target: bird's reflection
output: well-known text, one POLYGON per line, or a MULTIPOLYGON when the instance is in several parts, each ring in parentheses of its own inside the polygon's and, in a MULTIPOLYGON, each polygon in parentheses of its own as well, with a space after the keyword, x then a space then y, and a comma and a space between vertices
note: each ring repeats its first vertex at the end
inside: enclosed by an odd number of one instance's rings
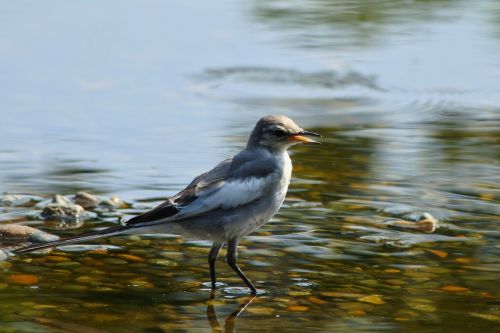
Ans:
POLYGON ((207 306, 207 318, 209 322, 212 332, 236 332, 235 322, 237 317, 241 314, 254 299, 256 296, 250 298, 246 298, 244 302, 239 305, 225 320, 224 324, 224 328, 222 328, 218 320, 216 312, 214 306, 215 293, 213 290, 210 295, 210 299, 207 306))

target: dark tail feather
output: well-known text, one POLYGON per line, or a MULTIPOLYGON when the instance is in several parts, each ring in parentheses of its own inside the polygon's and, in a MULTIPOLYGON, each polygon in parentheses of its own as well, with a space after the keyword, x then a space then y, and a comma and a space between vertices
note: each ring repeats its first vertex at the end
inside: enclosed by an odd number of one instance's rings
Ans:
POLYGON ((62 239, 55 241, 38 244, 28 246, 13 250, 12 252, 15 254, 20 254, 38 250, 52 247, 77 243, 84 241, 91 240, 99 238, 113 235, 118 234, 130 228, 123 226, 116 226, 114 227, 106 228, 106 229, 77 236, 70 237, 62 239))

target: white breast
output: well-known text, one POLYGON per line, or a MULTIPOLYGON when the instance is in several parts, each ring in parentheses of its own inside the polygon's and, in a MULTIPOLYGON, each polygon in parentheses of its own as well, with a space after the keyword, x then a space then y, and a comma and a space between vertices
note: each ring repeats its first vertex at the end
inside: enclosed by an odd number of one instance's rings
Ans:
POLYGON ((287 192, 291 177, 292 171, 292 165, 291 160, 287 152, 285 150, 283 153, 273 156, 275 164, 278 169, 278 177, 276 180, 274 190, 274 199, 272 203, 274 210, 273 215, 279 209, 283 202, 285 198, 287 192))

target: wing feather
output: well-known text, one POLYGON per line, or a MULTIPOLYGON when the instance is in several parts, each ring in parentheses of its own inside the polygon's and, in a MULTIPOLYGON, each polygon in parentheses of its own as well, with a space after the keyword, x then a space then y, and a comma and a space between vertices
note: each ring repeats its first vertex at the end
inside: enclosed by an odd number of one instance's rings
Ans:
POLYGON ((154 209, 131 219, 126 223, 132 227, 147 225, 151 222, 163 222, 176 221, 197 216, 218 209, 230 209, 245 205, 261 197, 268 188, 271 175, 275 170, 273 161, 269 158, 265 158, 256 152, 245 150, 234 157, 223 161, 210 171, 197 177, 184 189, 154 209))

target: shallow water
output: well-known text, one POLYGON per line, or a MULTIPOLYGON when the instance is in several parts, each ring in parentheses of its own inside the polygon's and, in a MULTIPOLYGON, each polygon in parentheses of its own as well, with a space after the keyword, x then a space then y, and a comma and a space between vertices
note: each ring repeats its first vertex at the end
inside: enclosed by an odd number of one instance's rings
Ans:
POLYGON ((0 80, 0 191, 49 197, 54 193, 71 195, 82 189, 106 197, 116 195, 133 204, 131 208, 100 212, 100 217, 73 228, 24 219, 37 209, 1 207, 1 223, 23 223, 63 236, 114 224, 120 216, 128 218, 151 207, 182 188, 194 176, 241 149, 254 122, 263 114, 287 113, 305 128, 323 134, 322 146, 293 148, 294 174, 287 201, 274 220, 241 242, 240 262, 261 293, 254 300, 222 260, 217 264, 221 285, 211 301, 206 256, 210 244, 182 240, 174 236, 115 237, 94 242, 102 247, 65 247, 48 254, 31 254, 0 263, 0 321, 4 332, 144 332, 250 330, 373 332, 489 332, 500 323, 499 291, 500 137, 500 57, 500 5, 494 1, 392 1, 370 3, 363 1, 225 1, 217 6, 188 1, 174 3, 123 1, 97 5, 85 2, 33 4, 9 3, 1 13, 0 80), (389 219, 413 220, 427 212, 440 221, 434 233, 397 229, 386 224, 389 219))

